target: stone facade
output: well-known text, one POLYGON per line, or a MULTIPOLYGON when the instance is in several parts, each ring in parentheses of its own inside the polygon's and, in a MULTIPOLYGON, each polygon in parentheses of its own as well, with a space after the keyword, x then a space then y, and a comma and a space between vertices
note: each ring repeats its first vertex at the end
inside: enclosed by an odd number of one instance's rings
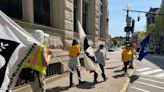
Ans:
MULTIPOLYGON (((78 26, 76 25, 74 25, 74 20, 78 20, 83 24, 87 25, 86 28, 86 33, 89 40, 89 41, 93 47, 97 47, 100 45, 98 44, 103 44, 107 43, 108 29, 108 20, 107 22, 108 17, 107 0, 49 0, 43 0, 41 1, 48 2, 49 6, 50 10, 49 9, 50 14, 49 23, 51 25, 46 26, 40 23, 41 24, 34 22, 36 21, 35 17, 36 9, 35 11, 36 6, 34 5, 38 5, 38 6, 42 4, 38 4, 33 0, 22 0, 22 15, 23 19, 14 19, 17 23, 27 31, 31 33, 33 33, 33 30, 37 29, 41 29, 50 34, 50 36, 46 41, 46 45, 51 48, 54 49, 60 49, 68 51, 68 49, 70 46, 74 37, 78 39, 79 38, 78 33, 79 32, 74 32, 74 26, 78 26), (75 1, 77 1, 77 6, 75 11, 75 8, 74 7, 75 1), (77 17, 75 18, 74 16, 74 12, 77 11, 76 15, 77 17), (85 20, 84 17, 84 9, 86 14, 85 16, 85 20), (87 4, 87 7, 83 7, 85 3, 86 6, 87 4), (102 16, 102 21, 100 21, 100 19, 102 16), (82 23, 85 21, 86 21, 86 23, 82 23)), ((45 3, 42 3, 43 6, 45 3)), ((48 5, 44 5, 46 6, 48 6, 48 5)))

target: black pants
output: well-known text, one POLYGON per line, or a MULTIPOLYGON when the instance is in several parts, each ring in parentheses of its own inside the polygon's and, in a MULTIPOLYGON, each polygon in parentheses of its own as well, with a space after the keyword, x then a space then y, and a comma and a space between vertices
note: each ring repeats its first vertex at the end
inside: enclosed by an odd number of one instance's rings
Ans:
POLYGON ((126 61, 128 62, 124 62, 124 68, 123 68, 126 73, 127 73, 127 68, 130 62, 131 61, 126 61))
MULTIPOLYGON (((106 66, 99 64, 100 68, 102 72, 102 74, 101 74, 104 80, 106 79, 104 67, 106 66)), ((98 75, 95 71, 94 74, 94 81, 97 81, 98 75)))
MULTIPOLYGON (((74 73, 70 72, 70 85, 74 84, 73 83, 73 74, 74 73)), ((81 79, 80 70, 81 69, 77 69, 76 68, 78 77, 80 77, 81 79)), ((79 80, 79 83, 81 83, 81 80, 79 80)), ((75 69, 70 69, 73 71, 75 69)))

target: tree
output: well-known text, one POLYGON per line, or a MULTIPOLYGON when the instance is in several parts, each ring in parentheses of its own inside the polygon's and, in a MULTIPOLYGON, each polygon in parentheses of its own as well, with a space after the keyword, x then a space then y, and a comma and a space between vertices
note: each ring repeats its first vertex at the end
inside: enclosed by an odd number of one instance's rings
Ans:
POLYGON ((148 26, 147 27, 147 32, 146 30, 147 33, 145 34, 151 33, 150 37, 151 36, 150 38, 154 41, 157 40, 158 36, 158 31, 155 25, 156 24, 152 24, 148 26))
POLYGON ((138 35, 138 39, 141 41, 144 39, 147 34, 147 33, 143 31, 144 32, 140 32, 138 35))
POLYGON ((162 15, 157 16, 155 21, 155 25, 156 29, 155 27, 156 30, 154 34, 156 36, 154 36, 156 44, 158 48, 159 53, 163 53, 164 49, 163 50, 164 46, 163 47, 164 39, 164 25, 163 27, 164 21, 164 14, 163 16, 164 12, 164 8, 161 8, 159 13, 162 15))
MULTIPOLYGON (((164 15, 160 15, 156 17, 155 23, 158 33, 160 31, 164 31, 164 25, 163 27, 164 21, 164 15)), ((161 8, 159 13, 162 14, 164 14, 164 8, 161 8)))

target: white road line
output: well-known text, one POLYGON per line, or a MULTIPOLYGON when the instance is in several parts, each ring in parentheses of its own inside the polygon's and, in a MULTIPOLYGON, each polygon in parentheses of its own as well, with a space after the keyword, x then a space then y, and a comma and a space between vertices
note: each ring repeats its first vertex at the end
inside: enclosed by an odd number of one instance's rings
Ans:
POLYGON ((154 70, 149 71, 145 72, 140 73, 144 75, 155 73, 163 71, 162 69, 156 69, 154 70))
POLYGON ((162 87, 150 84, 137 81, 135 82, 138 83, 149 86, 159 88, 159 89, 163 89, 164 91, 164 87, 162 87))
POLYGON ((135 87, 131 86, 133 87, 129 87, 143 92, 151 92, 140 88, 135 87))
POLYGON ((164 73, 162 73, 154 75, 154 77, 156 77, 160 78, 164 77, 164 73))
POLYGON ((158 83, 163 84, 164 84, 164 82, 154 80, 146 78, 140 77, 139 79, 145 80, 158 83))
POLYGON ((135 70, 140 72, 144 71, 152 69, 150 68, 142 68, 140 69, 135 70))
POLYGON ((144 76, 152 78, 156 78, 161 79, 163 80, 164 78, 161 78, 155 77, 151 75, 143 75, 139 74, 137 75, 144 76))

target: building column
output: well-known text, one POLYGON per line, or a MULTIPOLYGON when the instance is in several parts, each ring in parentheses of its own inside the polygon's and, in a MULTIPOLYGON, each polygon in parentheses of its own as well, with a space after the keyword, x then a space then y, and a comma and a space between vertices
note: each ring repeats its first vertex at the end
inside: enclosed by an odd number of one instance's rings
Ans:
POLYGON ((83 0, 78 0, 77 3, 77 7, 78 11, 77 9, 78 12, 77 13, 78 19, 82 25, 82 21, 83 11, 83 0))
POLYGON ((22 0, 22 4, 23 16, 23 20, 24 20, 30 23, 34 23, 34 11, 33 0, 22 0))
POLYGON ((101 0, 103 1, 102 4, 102 21, 101 26, 102 30, 101 28, 102 33, 101 31, 102 35, 101 38, 107 39, 108 33, 108 21, 107 20, 108 16, 107 12, 108 14, 107 5, 107 0, 101 0))

